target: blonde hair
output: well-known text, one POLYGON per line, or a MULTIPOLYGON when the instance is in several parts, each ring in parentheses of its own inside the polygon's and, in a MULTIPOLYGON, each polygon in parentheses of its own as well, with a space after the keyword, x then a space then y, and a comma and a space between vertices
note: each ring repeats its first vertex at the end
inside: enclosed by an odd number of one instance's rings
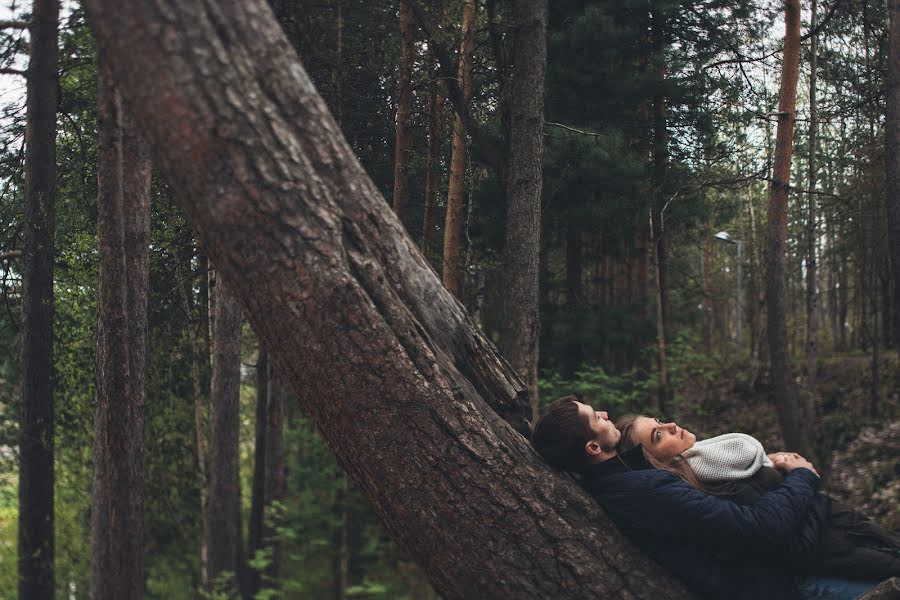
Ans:
MULTIPOLYGON (((659 460, 649 452, 647 448, 642 448, 645 459, 655 468, 668 471, 698 489, 710 495, 729 495, 734 493, 734 487, 730 482, 714 487, 709 487, 700 482, 688 463, 680 454, 667 461, 659 460)), ((616 451, 620 454, 627 451, 641 444, 634 426, 638 418, 652 418, 645 415, 632 414, 621 417, 617 422, 616 426, 622 434, 616 451)))

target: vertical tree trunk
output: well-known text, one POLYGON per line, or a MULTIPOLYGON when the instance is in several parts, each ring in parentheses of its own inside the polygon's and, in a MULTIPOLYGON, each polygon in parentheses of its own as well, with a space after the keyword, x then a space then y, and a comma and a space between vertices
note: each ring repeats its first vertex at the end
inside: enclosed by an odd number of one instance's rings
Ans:
MULTIPOLYGON (((653 59, 656 63, 656 91, 653 98, 653 154, 652 183, 654 208, 656 215, 654 222, 657 229, 654 233, 656 246, 658 301, 661 307, 657 317, 662 319, 661 330, 666 337, 670 336, 669 283, 669 234, 665 226, 663 213, 666 200, 665 190, 669 158, 668 151, 667 102, 663 90, 667 76, 665 18, 660 1, 655 0, 651 5, 651 41, 654 53, 653 59)), ((663 392, 668 394, 668 388, 663 392)), ((663 344, 668 341, 664 339, 663 344)))
POLYGON ((53 282, 56 178, 56 118, 58 90, 57 62, 59 5, 58 0, 35 0, 33 4, 31 30, 31 52, 27 80, 27 104, 25 142, 25 201, 24 222, 21 372, 21 405, 19 447, 18 598, 50 600, 54 597, 54 476, 53 323, 54 305, 53 282))
MULTIPOLYGON (((815 394, 818 347, 818 305, 819 299, 817 277, 817 258, 816 253, 817 239, 816 216, 816 198, 817 106, 816 101, 817 69, 817 35, 812 35, 810 42, 810 69, 809 92, 810 113, 809 138, 807 219, 806 226, 806 317, 807 324, 806 337, 806 356, 807 388, 810 394, 815 394)), ((817 0, 812 0, 810 29, 815 29, 817 20, 817 0)))
MULTIPOLYGON (((667 350, 664 326, 662 288, 659 265, 660 265, 659 247, 655 235, 651 233, 651 237, 653 252, 653 262, 656 285, 656 317, 657 351, 659 374, 658 392, 655 409, 658 414, 665 415, 669 387, 667 365, 667 350)), ((655 226, 652 205, 649 210, 650 232, 656 231, 655 226)))
MULTIPOLYGON (((566 306, 571 324, 576 324, 581 314, 583 294, 582 287, 583 270, 582 249, 582 233, 579 220, 575 214, 570 214, 567 219, 566 234, 566 306)), ((574 339, 569 345, 564 360, 564 377, 572 378, 584 359, 582 341, 577 329, 573 329, 571 334, 574 339)), ((545 251, 541 256, 542 280, 546 271, 545 251)))
POLYGON ((100 52, 98 59, 98 219, 100 250, 96 375, 96 401, 94 421, 94 466, 91 515, 91 597, 97 599, 142 598, 144 586, 143 533, 143 415, 149 270, 149 219, 150 165, 147 147, 123 112, 122 101, 107 72, 106 57, 100 52))
POLYGON ((525 379, 532 408, 532 419, 539 415, 538 383, 539 333, 539 256, 540 252, 544 89, 546 53, 547 0, 516 0, 510 4, 512 51, 509 60, 509 83, 508 110, 509 116, 508 157, 505 188, 507 201, 504 264, 506 279, 504 299, 504 339, 505 354, 518 374, 525 379))
MULTIPOLYGON (((436 201, 441 179, 440 173, 441 153, 443 130, 443 114, 444 98, 442 92, 443 87, 436 79, 429 89, 428 115, 427 150, 425 166, 425 200, 423 220, 423 247, 426 251, 426 256, 433 257, 437 254, 436 243, 437 228, 438 222, 437 218, 436 201)), ((429 49, 426 61, 429 77, 436 77, 435 59, 433 49, 429 49)))
POLYGON ((217 268, 215 291, 215 313, 212 343, 213 347, 211 401, 210 471, 208 501, 208 554, 210 583, 215 586, 217 578, 226 578, 221 583, 234 592, 240 590, 244 575, 240 512, 239 441, 240 343, 242 319, 240 306, 227 288, 217 268))
MULTIPOLYGON (((263 530, 264 543, 272 549, 271 562, 267 570, 268 586, 280 591, 282 558, 282 544, 276 539, 277 514, 272 514, 273 503, 283 500, 286 489, 286 468, 284 444, 284 425, 285 421, 284 400, 285 393, 282 380, 274 366, 274 362, 269 360, 268 394, 265 439, 265 483, 264 494, 265 504, 263 530)), ((275 598, 280 598, 280 594, 276 594, 275 598)))
POLYGON ((394 175, 393 209, 400 219, 404 220, 409 199, 408 174, 410 139, 410 124, 412 104, 412 68, 414 48, 413 23, 412 12, 406 0, 400 0, 400 18, 401 48, 397 90, 396 127, 394 175))
POLYGON ((791 364, 788 349, 788 336, 786 314, 785 281, 786 277, 787 209, 793 139, 800 45, 800 13, 799 0, 785 0, 785 42, 779 99, 778 120, 769 203, 766 257, 766 289, 768 333, 772 383, 778 415, 787 449, 807 454, 809 446, 808 418, 791 388, 791 364))
MULTIPOLYGON (((465 175, 467 159, 465 132, 461 117, 457 114, 455 118, 451 155, 450 175, 445 220, 442 276, 443 284, 456 298, 461 299, 462 289, 462 278, 461 243, 465 194, 465 175)), ((473 90, 472 76, 474 45, 474 21, 476 5, 474 0, 464 0, 458 75, 465 102, 469 103, 473 90)))
POLYGON ((200 493, 200 513, 202 526, 201 537, 199 541, 201 580, 203 586, 208 585, 208 559, 206 543, 207 539, 207 493, 208 489, 207 466, 207 408, 205 404, 202 363, 208 355, 200 347, 200 337, 204 331, 208 332, 207 310, 208 301, 203 292, 206 288, 207 275, 206 270, 207 261, 199 256, 198 264, 201 275, 201 292, 198 304, 199 317, 196 322, 191 319, 194 313, 193 286, 189 261, 186 270, 177 274, 183 281, 181 289, 183 307, 188 318, 188 334, 191 351, 191 374, 194 415, 194 450, 197 463, 198 485, 200 493))
MULTIPOLYGON (((894 311, 892 318, 895 325, 900 326, 900 0, 891 0, 889 4, 890 18, 889 48, 887 64, 887 87, 885 99, 886 105, 885 132, 885 175, 886 187, 885 194, 888 219, 888 236, 890 247, 889 253, 893 278, 894 299, 893 303, 894 311)), ((895 345, 900 351, 900 333, 895 331, 893 336, 895 345)))
MULTIPOLYGON (((260 343, 256 365, 257 387, 254 457, 254 470, 252 483, 251 504, 248 531, 248 559, 253 560, 258 550, 263 548, 264 509, 266 504, 265 492, 267 484, 266 452, 267 444, 266 435, 268 428, 269 374, 267 350, 260 343)), ((247 578, 248 595, 252 598, 261 588, 261 573, 255 569, 248 569, 247 578)))
POLYGON ((712 231, 708 224, 701 229, 700 254, 701 279, 702 295, 702 339, 704 351, 709 355, 712 351, 712 309, 709 271, 711 263, 713 238, 712 231))

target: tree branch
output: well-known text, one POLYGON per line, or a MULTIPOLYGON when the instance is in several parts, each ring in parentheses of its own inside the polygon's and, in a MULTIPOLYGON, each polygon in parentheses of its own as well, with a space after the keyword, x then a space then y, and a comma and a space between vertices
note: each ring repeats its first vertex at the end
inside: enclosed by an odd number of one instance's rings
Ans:
POLYGON ((27 29, 30 27, 30 23, 26 21, 12 20, 0 20, 0 29, 27 29))
POLYGON ((27 76, 27 71, 13 68, 3 67, 5 68, 0 68, 0 74, 13 75, 27 76))
POLYGON ((21 257, 23 252, 20 250, 10 250, 12 251, 0 252, 0 260, 4 260, 21 257))

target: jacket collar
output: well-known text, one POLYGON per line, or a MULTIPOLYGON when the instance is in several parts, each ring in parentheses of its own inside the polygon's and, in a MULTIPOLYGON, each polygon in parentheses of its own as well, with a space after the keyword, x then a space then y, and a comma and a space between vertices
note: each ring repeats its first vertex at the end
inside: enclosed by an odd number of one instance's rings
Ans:
POLYGON ((637 446, 603 462, 588 466, 581 474, 585 480, 606 478, 608 476, 635 470, 640 470, 654 468, 649 463, 644 456, 642 445, 637 446))

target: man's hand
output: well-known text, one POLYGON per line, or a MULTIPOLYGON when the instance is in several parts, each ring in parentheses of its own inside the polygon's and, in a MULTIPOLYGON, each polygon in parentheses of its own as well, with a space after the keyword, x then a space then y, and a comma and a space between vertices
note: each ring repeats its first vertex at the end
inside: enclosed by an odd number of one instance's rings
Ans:
POLYGON ((818 478, 819 476, 812 463, 797 453, 789 452, 778 452, 780 453, 769 454, 768 457, 772 462, 776 469, 785 473, 788 473, 794 469, 801 467, 806 468, 813 472, 818 478))

